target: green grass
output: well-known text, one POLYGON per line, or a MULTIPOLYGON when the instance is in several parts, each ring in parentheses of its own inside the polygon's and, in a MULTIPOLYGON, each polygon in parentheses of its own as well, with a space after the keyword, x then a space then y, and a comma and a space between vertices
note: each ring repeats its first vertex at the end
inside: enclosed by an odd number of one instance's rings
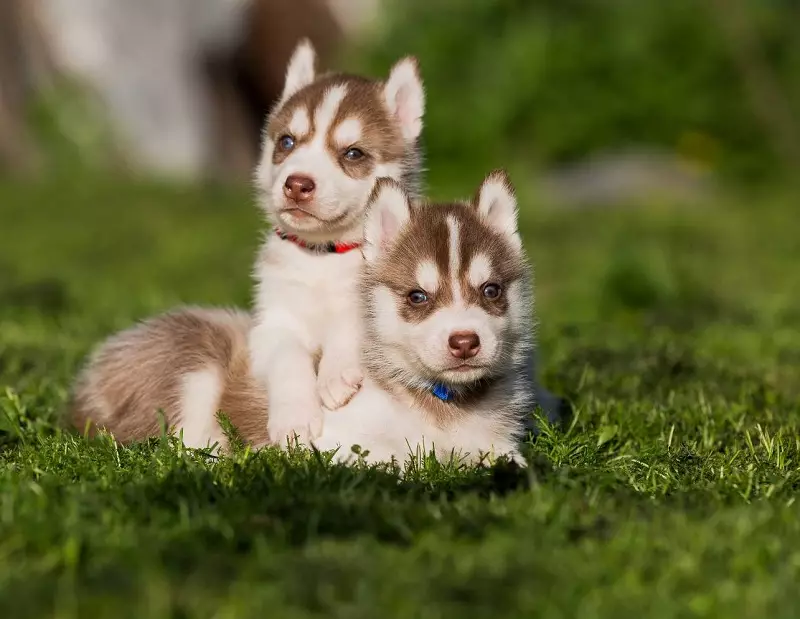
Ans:
MULTIPOLYGON (((220 460, 184 449, 167 437, 125 448, 104 439, 89 442, 57 425, 71 377, 93 342, 132 321, 182 302, 248 304, 250 267, 261 223, 246 190, 188 189, 76 177, 35 187, 0 184, 2 231, 0 250, 0 617, 399 617, 763 617, 800 616, 800 438, 800 248, 796 234, 797 193, 732 198, 690 209, 656 205, 581 212, 548 210, 523 187, 523 235, 535 263, 545 384, 571 399, 577 414, 568 429, 548 429, 528 447, 533 465, 526 473, 507 468, 458 470, 425 462, 400 479, 390 470, 333 467, 314 455, 240 451, 220 460)), ((469 194, 479 179, 437 180, 435 194, 469 194)))

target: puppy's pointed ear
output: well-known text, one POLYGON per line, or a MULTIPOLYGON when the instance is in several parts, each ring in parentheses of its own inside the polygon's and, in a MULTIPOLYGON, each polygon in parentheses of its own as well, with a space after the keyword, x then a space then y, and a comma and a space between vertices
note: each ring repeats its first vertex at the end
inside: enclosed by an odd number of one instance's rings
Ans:
POLYGON ((398 61, 392 68, 384 87, 384 98, 390 113, 398 120, 403 138, 408 142, 413 142, 418 138, 422 130, 425 101, 425 95, 417 60, 412 57, 407 57, 398 61))
POLYGON ((286 74, 283 93, 281 95, 279 104, 284 102, 295 93, 309 84, 314 81, 316 74, 316 52, 310 40, 304 37, 297 45, 288 64, 286 74))
POLYGON ((381 254, 389 249, 397 240, 403 228, 410 220, 410 201, 409 197, 398 182, 390 178, 381 178, 377 180, 367 204, 367 213, 365 223, 363 253, 368 263, 376 260, 381 254))
POLYGON ((475 207, 486 223, 498 232, 521 245, 521 241, 518 232, 517 203, 514 188, 505 170, 495 170, 486 177, 479 188, 474 200, 475 207))

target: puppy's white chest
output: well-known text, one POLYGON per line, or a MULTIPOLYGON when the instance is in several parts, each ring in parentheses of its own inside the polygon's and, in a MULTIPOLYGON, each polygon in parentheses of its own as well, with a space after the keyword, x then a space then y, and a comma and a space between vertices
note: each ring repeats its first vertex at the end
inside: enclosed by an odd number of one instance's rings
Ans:
POLYGON ((358 311, 357 283, 362 261, 361 252, 353 251, 343 254, 314 254, 284 241, 270 242, 265 249, 258 264, 256 276, 259 281, 257 303, 259 312, 263 315, 279 313, 304 323, 317 341, 337 321, 358 311))

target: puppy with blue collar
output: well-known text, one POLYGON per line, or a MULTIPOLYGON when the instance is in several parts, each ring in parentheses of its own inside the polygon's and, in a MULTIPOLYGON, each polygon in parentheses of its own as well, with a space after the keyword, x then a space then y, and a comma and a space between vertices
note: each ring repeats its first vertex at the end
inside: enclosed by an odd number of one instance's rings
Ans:
POLYGON ((472 201, 445 203, 425 203, 412 200, 399 183, 386 179, 379 180, 368 203, 363 252, 365 260, 360 287, 363 328, 362 363, 366 374, 361 389, 344 408, 326 412, 321 436, 312 442, 321 450, 337 449, 336 459, 345 461, 355 456, 351 447, 358 444, 368 461, 404 461, 409 454, 434 451, 438 457, 473 461, 500 454, 522 463, 518 446, 527 429, 527 421, 536 403, 533 361, 533 303, 531 274, 517 227, 517 205, 514 190, 505 172, 495 171, 484 180, 472 201))

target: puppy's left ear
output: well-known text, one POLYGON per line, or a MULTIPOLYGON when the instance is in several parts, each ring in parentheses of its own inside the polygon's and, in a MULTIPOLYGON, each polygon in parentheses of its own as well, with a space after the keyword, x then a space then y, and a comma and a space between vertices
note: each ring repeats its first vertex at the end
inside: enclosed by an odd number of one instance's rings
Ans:
POLYGON ((400 126, 403 138, 410 143, 415 141, 419 136, 422 130, 425 101, 424 87, 420 76, 418 61, 413 57, 407 57, 398 61, 392 68, 384 86, 384 97, 388 110, 397 120, 400 126))
POLYGON ((403 228, 410 219, 410 200, 400 183, 390 178, 379 178, 376 182, 371 195, 367 203, 367 212, 365 221, 363 253, 366 260, 371 263, 391 247, 398 239, 403 228))
POLYGON ((517 201, 514 188, 505 170, 495 170, 486 177, 478 190, 474 200, 474 206, 487 224, 498 232, 521 245, 521 241, 518 231, 517 201))

